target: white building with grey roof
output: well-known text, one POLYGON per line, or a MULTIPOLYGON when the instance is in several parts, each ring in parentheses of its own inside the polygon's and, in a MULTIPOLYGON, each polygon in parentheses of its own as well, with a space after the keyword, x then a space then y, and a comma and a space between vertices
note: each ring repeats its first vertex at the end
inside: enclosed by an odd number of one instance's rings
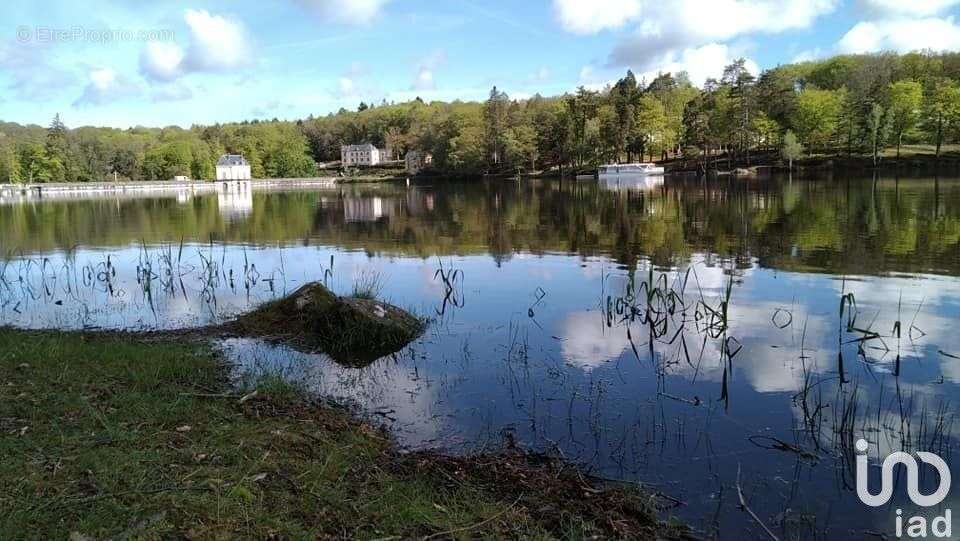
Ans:
POLYGON ((389 152, 385 149, 378 149, 372 144, 367 143, 356 145, 341 145, 341 163, 343 167, 356 166, 373 166, 389 160, 389 152))
POLYGON ((250 164, 242 155, 236 154, 224 154, 219 159, 216 165, 216 180, 249 180, 252 178, 250 164))

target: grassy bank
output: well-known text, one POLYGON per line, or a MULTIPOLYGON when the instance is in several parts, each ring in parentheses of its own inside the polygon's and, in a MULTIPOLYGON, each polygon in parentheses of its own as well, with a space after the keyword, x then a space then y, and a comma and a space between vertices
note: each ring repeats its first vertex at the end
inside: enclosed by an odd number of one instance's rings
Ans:
POLYGON ((299 390, 277 379, 262 379, 243 389, 230 385, 223 362, 209 347, 185 340, 46 332, 0 331, 0 538, 210 538, 439 538, 506 537, 559 538, 663 537, 679 531, 655 520, 656 497, 625 489, 598 490, 568 466, 515 454, 456 458, 421 453, 397 454, 388 436, 333 407, 307 403, 299 390))
MULTIPOLYGON (((872 154, 859 152, 847 153, 843 148, 838 148, 816 152, 809 152, 794 161, 793 165, 796 172, 804 169, 819 170, 829 169, 842 170, 895 172, 905 170, 927 172, 945 171, 957 168, 960 164, 960 145, 943 145, 940 156, 936 156, 934 145, 903 145, 899 158, 895 148, 887 148, 878 154, 878 161, 875 165, 872 154)), ((749 161, 745 155, 736 156, 726 152, 709 156, 705 159, 673 159, 662 162, 670 172, 693 172, 705 164, 709 170, 730 171, 735 168, 758 167, 769 167, 782 172, 787 172, 787 163, 778 150, 759 150, 755 149, 750 152, 749 161)))
POLYGON ((337 184, 369 184, 378 183, 401 182, 405 180, 411 176, 393 175, 352 175, 354 176, 337 177, 337 184))

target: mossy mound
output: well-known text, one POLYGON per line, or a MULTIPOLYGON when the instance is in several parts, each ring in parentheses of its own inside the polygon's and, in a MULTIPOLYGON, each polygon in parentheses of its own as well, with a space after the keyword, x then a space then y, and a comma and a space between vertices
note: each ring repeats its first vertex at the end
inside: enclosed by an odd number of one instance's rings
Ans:
POLYGON ((425 328, 425 321, 395 306, 375 300, 337 296, 322 284, 314 282, 305 285, 286 297, 270 302, 255 310, 239 317, 227 325, 228 329, 242 335, 259 337, 280 342, 305 352, 324 352, 343 364, 365 365, 380 357, 397 351, 419 336, 425 328))

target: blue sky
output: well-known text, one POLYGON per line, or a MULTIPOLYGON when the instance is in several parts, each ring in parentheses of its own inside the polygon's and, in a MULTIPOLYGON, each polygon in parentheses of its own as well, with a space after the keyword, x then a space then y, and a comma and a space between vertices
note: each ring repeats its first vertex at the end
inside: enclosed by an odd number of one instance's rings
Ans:
POLYGON ((10 2, 0 19, 0 120, 45 124, 59 111, 68 125, 151 126, 203 124, 257 118, 297 118, 355 107, 361 101, 404 101, 420 95, 423 99, 482 99, 494 83, 513 97, 562 93, 582 85, 598 89, 630 68, 647 79, 662 71, 686 70, 696 84, 721 72, 724 64, 742 55, 754 71, 787 62, 851 52, 960 49, 960 0, 611 0, 328 0, 123 2, 98 0, 84 2, 50 0, 43 2, 10 2))

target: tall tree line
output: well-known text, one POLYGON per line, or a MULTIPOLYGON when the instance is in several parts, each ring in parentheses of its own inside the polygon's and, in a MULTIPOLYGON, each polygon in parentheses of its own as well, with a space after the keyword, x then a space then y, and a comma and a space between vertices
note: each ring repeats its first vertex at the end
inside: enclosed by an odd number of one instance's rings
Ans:
POLYGON ((789 133, 792 150, 802 148, 811 153, 870 156, 877 162, 889 148, 899 156, 904 145, 924 144, 937 156, 960 137, 960 53, 925 53, 850 55, 780 66, 753 74, 742 58, 725 67, 720 78, 707 80, 701 89, 692 84, 685 73, 661 73, 651 80, 640 80, 631 72, 601 89, 581 88, 561 96, 514 99, 494 86, 485 102, 425 102, 420 99, 398 104, 362 104, 356 109, 295 121, 257 121, 206 126, 120 129, 86 127, 68 129, 58 114, 47 127, 0 122, 0 182, 93 181, 116 178, 139 180, 166 179, 182 174, 200 179, 211 178, 216 157, 225 152, 245 154, 256 177, 289 177, 316 174, 316 164, 337 162, 342 144, 367 143, 389 149, 392 159, 400 159, 408 149, 432 153, 434 170, 447 174, 590 169, 601 163, 724 155, 749 164, 755 152, 781 150, 789 133))
POLYGON ((118 179, 129 180, 168 180, 179 174, 198 179, 213 179, 215 162, 224 152, 243 154, 251 164, 252 174, 257 178, 311 176, 315 174, 315 164, 310 156, 307 138, 297 124, 289 122, 255 122, 208 126, 152 128, 137 127, 125 130, 110 128, 84 127, 68 130, 58 113, 47 127, 0 123, 0 183, 86 182, 118 179))

